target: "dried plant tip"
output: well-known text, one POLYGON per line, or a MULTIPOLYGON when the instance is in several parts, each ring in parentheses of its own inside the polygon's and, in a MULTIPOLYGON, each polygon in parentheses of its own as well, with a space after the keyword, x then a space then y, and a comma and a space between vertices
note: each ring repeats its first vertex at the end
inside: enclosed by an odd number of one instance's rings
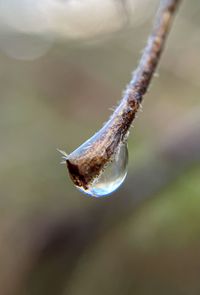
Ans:
MULTIPOLYGON (((153 31, 149 38, 145 49, 143 53, 138 67, 134 73, 132 79, 127 87, 122 99, 120 103, 109 120, 98 133, 93 136, 72 153, 67 156, 64 151, 60 151, 65 157, 71 179, 77 187, 89 194, 97 196, 101 196, 111 192, 111 190, 103 190, 102 186, 99 195, 94 188, 99 187, 98 179, 102 180, 102 175, 107 172, 107 167, 111 166, 113 175, 119 166, 124 168, 120 169, 125 171, 124 165, 119 160, 119 156, 127 160, 127 153, 124 148, 127 137, 127 133, 139 109, 144 95, 147 91, 148 87, 153 76, 161 54, 168 31, 175 11, 180 1, 181 0, 164 0, 160 2, 160 6, 155 21, 153 31), (116 162, 118 166, 115 167, 116 162), (121 156, 121 151, 123 152, 121 156)), ((121 184, 121 179, 125 179, 121 176, 120 181, 117 182, 115 177, 115 184, 110 187, 114 190, 121 184)), ((106 183, 105 178, 103 183, 106 183)))

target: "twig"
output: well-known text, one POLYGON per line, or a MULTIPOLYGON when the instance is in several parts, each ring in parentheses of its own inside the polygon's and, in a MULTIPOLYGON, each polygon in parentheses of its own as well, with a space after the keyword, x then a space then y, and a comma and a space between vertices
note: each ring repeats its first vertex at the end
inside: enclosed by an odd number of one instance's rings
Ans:
POLYGON ((147 90, 154 73, 159 60, 172 19, 180 1, 181 0, 161 0, 154 26, 153 31, 149 38, 145 49, 138 66, 130 82, 127 87, 123 97, 119 105, 111 117, 102 129, 68 156, 67 155, 66 160, 70 176, 75 185, 83 188, 87 190, 94 179, 101 173, 105 166, 110 162, 120 146, 126 139, 128 130, 130 127, 141 104, 143 97, 147 90))

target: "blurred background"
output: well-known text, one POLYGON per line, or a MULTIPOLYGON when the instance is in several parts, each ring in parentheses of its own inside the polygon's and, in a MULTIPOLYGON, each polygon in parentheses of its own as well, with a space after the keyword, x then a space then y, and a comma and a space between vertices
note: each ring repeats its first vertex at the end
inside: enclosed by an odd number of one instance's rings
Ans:
POLYGON ((64 149, 69 153, 98 130, 111 114, 110 109, 117 104, 145 45, 159 1, 151 0, 140 1, 136 0, 67 0, 1 0, 0 8, 0 183, 0 295, 83 295, 176 294, 200 294, 200 95, 200 17, 200 2, 196 0, 183 2, 178 12, 155 78, 144 100, 143 108, 131 131, 129 139, 129 172, 123 186, 111 196, 99 199, 89 198, 78 191, 71 183, 65 165, 60 165, 60 156, 56 148, 64 149))

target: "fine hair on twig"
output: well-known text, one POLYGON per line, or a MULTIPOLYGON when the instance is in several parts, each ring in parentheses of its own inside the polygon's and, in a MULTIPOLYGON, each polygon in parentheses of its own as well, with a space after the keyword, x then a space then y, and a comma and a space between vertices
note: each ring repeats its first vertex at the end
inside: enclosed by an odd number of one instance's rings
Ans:
POLYGON ((120 147, 127 139, 127 133, 134 119, 137 112, 140 108, 143 97, 147 90, 154 73, 162 52, 166 38, 168 32, 174 15, 179 3, 182 0, 161 0, 159 8, 155 18, 155 21, 152 32, 148 39, 147 44, 144 50, 137 68, 133 73, 132 78, 125 91, 119 105, 114 112, 106 124, 93 136, 73 152, 65 157, 70 176, 75 185, 84 189, 87 190, 92 182, 100 175, 105 167, 113 158, 120 147))

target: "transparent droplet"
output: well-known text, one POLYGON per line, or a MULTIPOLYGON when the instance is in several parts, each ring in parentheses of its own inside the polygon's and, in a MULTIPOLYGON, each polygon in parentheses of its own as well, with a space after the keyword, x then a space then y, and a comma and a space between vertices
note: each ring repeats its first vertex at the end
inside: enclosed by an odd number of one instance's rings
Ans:
POLYGON ((127 174, 128 154, 127 144, 121 144, 118 151, 115 156, 113 160, 106 166, 104 171, 101 173, 99 177, 95 179, 88 189, 86 190, 80 187, 78 187, 80 190, 89 195, 95 197, 102 197, 110 194, 120 187, 119 186, 123 183, 123 182, 127 174))

